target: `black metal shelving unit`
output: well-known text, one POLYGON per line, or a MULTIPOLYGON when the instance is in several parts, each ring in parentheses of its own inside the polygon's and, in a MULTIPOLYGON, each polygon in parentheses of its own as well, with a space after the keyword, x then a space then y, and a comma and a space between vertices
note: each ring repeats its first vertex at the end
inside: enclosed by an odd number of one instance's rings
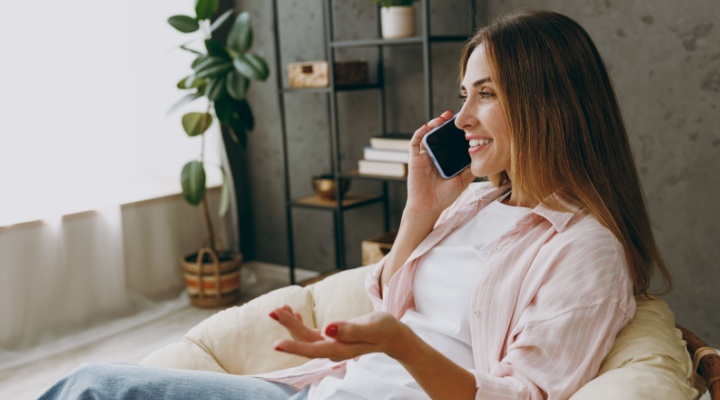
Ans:
MULTIPOLYGON (((282 76, 282 65, 278 13, 278 0, 273 0, 276 70, 280 116, 282 131, 282 142, 286 203, 286 215, 288 234, 289 270, 291 284, 295 284, 295 247, 292 218, 292 209, 297 208, 305 208, 325 210, 333 213, 335 241, 336 269, 346 269, 344 212, 351 209, 381 202, 384 212, 384 231, 390 231, 390 216, 388 183, 395 181, 405 181, 405 178, 365 175, 352 170, 348 171, 341 170, 340 155, 341 134, 339 130, 337 100, 337 92, 364 90, 377 90, 379 97, 378 102, 381 125, 383 135, 387 133, 383 48, 389 46, 421 46, 424 78, 426 121, 433 117, 432 98, 431 42, 464 42, 469 36, 453 35, 430 35, 429 0, 419 0, 421 31, 418 36, 395 39, 381 39, 380 6, 376 7, 375 15, 377 38, 357 40, 334 40, 334 33, 332 7, 332 0, 323 0, 323 12, 325 52, 325 58, 328 64, 329 86, 324 88, 297 89, 284 87, 282 76), (285 95, 301 95, 310 93, 325 93, 328 97, 328 119, 330 123, 330 154, 331 170, 336 180, 336 198, 341 201, 327 201, 314 196, 299 198, 291 198, 288 153, 287 128, 285 114, 285 95), (378 49, 377 82, 357 85, 336 86, 334 77, 335 49, 373 47, 378 49), (360 179, 381 181, 382 195, 368 195, 349 192, 343 197, 340 188, 340 179, 360 179)), ((477 13, 475 0, 470 0, 471 29, 475 30, 477 13)))

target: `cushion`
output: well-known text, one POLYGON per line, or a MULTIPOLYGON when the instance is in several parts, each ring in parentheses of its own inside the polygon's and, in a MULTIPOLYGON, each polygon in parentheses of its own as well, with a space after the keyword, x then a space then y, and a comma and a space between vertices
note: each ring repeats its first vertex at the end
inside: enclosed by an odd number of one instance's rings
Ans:
POLYGON ((602 364, 598 376, 573 395, 570 400, 604 400, 609 399, 618 400, 631 399, 635 400, 678 399, 695 399, 700 394, 692 387, 692 364, 680 331, 676 329, 674 315, 668 306, 664 301, 655 299, 638 299, 637 310, 633 321, 620 331, 611 351, 602 364))
POLYGON ((277 340, 291 337, 282 326, 268 316, 272 309, 287 304, 302 314, 304 323, 313 328, 325 325, 332 320, 345 320, 372 311, 372 305, 364 290, 364 279, 370 267, 362 267, 338 273, 308 287, 292 286, 281 288, 254 299, 246 304, 221 311, 201 322, 187 333, 182 340, 159 349, 140 361, 141 365, 244 374, 257 374, 296 366, 306 362, 307 358, 274 351, 272 344, 277 340))
MULTIPOLYGON (((313 327, 323 326, 334 320, 345 320, 372 311, 372 305, 364 290, 364 279, 371 266, 344 271, 307 287, 292 286, 279 289, 257 298, 244 305, 227 309, 212 316, 191 329, 182 340, 156 351, 140 362, 144 365, 223 372, 235 374, 256 374, 303 364, 308 359, 274 351, 271 346, 275 340, 290 337, 285 329, 267 315, 274 308, 287 303, 301 313, 306 325, 313 327)), ((699 394, 692 386, 691 361, 680 332, 675 327, 674 315, 664 301, 655 299, 638 301, 636 314, 632 322, 621 330, 610 353, 602 363, 598 376, 573 395, 571 400, 618 400, 695 399, 699 394)))

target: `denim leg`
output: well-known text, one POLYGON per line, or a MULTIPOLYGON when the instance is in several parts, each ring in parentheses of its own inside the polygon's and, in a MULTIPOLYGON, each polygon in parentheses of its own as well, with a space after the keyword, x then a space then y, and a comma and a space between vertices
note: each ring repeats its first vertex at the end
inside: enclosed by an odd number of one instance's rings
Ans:
POLYGON ((250 377, 212 372, 149 367, 120 363, 102 363, 100 364, 85 364, 58 382, 39 398, 40 400, 59 399, 166 399, 181 400, 212 399, 285 400, 298 393, 298 398, 302 399, 302 392, 291 386, 250 377))

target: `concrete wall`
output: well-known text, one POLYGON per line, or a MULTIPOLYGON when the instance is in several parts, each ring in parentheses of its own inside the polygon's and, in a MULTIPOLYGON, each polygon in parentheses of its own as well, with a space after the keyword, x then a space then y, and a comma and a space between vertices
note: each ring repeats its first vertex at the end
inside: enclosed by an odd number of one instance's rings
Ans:
MULTIPOLYGON (((713 0, 674 1, 550 0, 490 0, 478 8, 487 10, 490 17, 521 7, 545 8, 562 12, 577 20, 589 31, 608 63, 627 123, 649 205, 657 240, 675 276, 676 289, 668 299, 679 321, 716 346, 720 346, 720 316, 715 309, 720 302, 720 207, 717 199, 720 194, 720 114, 720 2, 713 0)), ((275 82, 252 85, 251 98, 259 127, 251 135, 247 155, 254 222, 257 259, 282 264, 287 262, 287 251, 280 130, 275 82)), ((291 187, 293 196, 311 195, 310 176, 329 171, 327 117, 325 95, 286 95, 286 106, 290 131, 291 187)), ((395 88, 388 91, 390 130, 411 131, 424 121, 418 48, 402 47, 386 52, 387 78, 395 88)), ((287 62, 324 59, 321 0, 279 0, 283 70, 287 62)), ((296 209, 294 215, 297 263, 301 268, 332 269, 334 257, 331 213, 296 209)), ((353 167, 366 140, 380 129, 373 92, 340 95, 340 106, 344 167, 353 167)), ((439 45, 434 49, 435 113, 455 107, 457 45, 439 45)), ((374 33, 374 11, 367 0, 335 1, 338 34, 343 38, 368 37, 374 33)), ((381 207, 373 206, 347 212, 349 265, 360 263, 359 241, 381 232, 381 207)), ((237 1, 237 8, 252 12, 256 35, 254 49, 274 64, 271 1, 237 1)), ((459 23, 453 16, 466 5, 466 1, 434 1, 431 8, 434 33, 458 33, 467 27, 467 17, 459 23)), ((393 225, 397 224, 404 197, 402 183, 393 185, 393 225)), ((368 52, 341 56, 374 60, 374 55, 368 52)), ((354 180, 353 189, 378 190, 354 180)))

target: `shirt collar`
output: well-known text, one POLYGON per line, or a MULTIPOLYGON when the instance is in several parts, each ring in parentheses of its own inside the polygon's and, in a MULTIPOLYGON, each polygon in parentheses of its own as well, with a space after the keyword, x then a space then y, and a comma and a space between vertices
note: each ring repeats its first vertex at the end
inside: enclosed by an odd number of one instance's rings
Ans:
POLYGON ((534 208, 533 212, 549 221, 557 232, 562 233, 566 228, 568 224, 577 213, 582 210, 582 207, 569 202, 557 192, 556 192, 547 197, 545 201, 534 208), (560 211, 549 208, 545 206, 549 202, 554 202, 558 204, 567 211, 560 211))
MULTIPOLYGON (((557 192, 556 192, 547 197, 545 201, 534 208, 531 212, 550 222, 555 230, 560 233, 564 231, 571 220, 583 208, 575 204, 569 202, 557 192), (560 211, 548 208, 545 204, 555 202, 567 211, 560 211)), ((485 192, 476 199, 477 207, 483 207, 507 193, 511 189, 510 184, 506 183, 485 192)))

